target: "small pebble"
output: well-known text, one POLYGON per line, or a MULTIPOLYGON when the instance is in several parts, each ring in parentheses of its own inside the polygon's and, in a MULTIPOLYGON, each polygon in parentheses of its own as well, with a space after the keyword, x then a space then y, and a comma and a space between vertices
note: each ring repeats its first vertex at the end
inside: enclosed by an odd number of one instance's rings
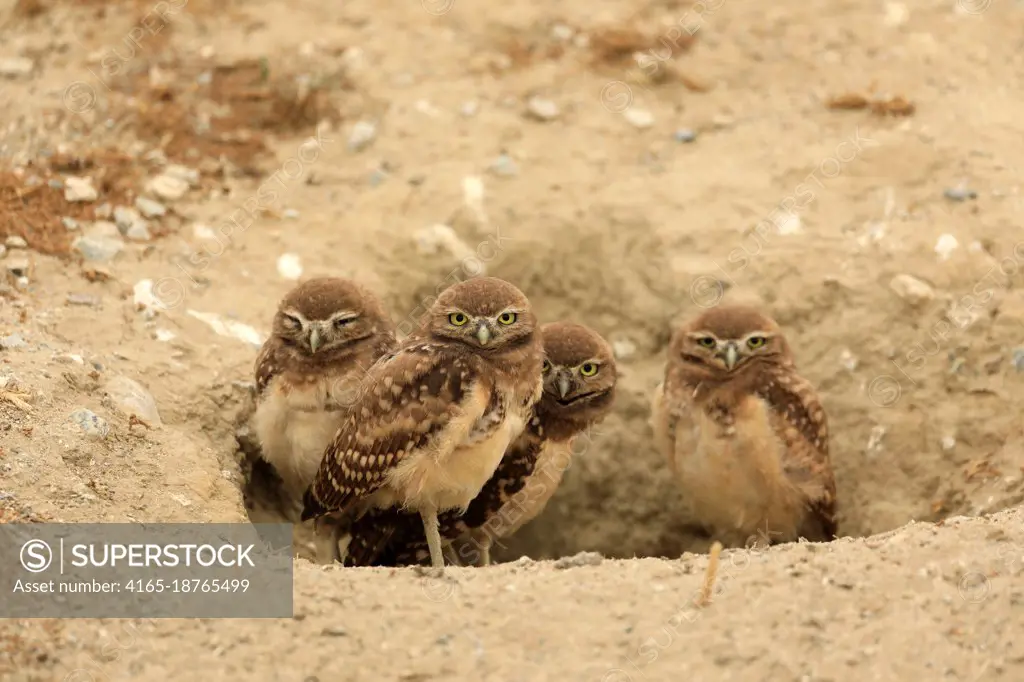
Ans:
POLYGON ((527 105, 527 116, 540 121, 548 121, 553 120, 560 115, 560 110, 557 104, 552 100, 536 96, 529 98, 527 105))
POLYGON ((561 558, 554 562, 553 567, 559 570, 563 569, 587 566, 597 566, 603 562, 603 558, 601 554, 594 552, 581 552, 573 556, 561 558))
POLYGON ((6 255, 7 251, 7 247, 5 245, 1 244, 0 245, 0 258, 2 258, 6 255))
POLYGON ((612 343, 613 354, 617 359, 625 360, 635 355, 637 348, 634 342, 627 340, 617 340, 612 343))
POLYGON ((1014 350, 1012 358, 1013 365, 1018 372, 1024 372, 1024 348, 1019 348, 1014 350))
POLYGON ((691 143, 697 140, 697 133, 691 129, 684 128, 677 130, 674 134, 675 140, 680 143, 691 143))
POLYGON ((301 277, 303 270, 299 256, 291 253, 281 254, 277 261, 277 270, 281 277, 288 280, 296 281, 301 277))
POLYGON ((117 376, 107 382, 105 389, 112 401, 129 417, 133 414, 151 426, 158 427, 162 425, 155 400, 149 392, 137 382, 124 376, 117 376))
POLYGON ((16 78, 30 75, 34 68, 34 63, 31 59, 19 57, 13 58, 0 58, 0 76, 11 78, 16 78))
POLYGON ((73 364, 84 365, 84 360, 80 355, 67 353, 60 354, 57 354, 52 357, 54 361, 61 364, 73 364))
POLYGON ((161 199, 168 201, 174 201, 182 198, 188 191, 190 187, 190 183, 186 180, 164 172, 150 180, 146 186, 146 191, 161 199))
POLYGON ((162 174, 185 182, 192 188, 198 188, 200 184, 200 171, 177 164, 171 164, 166 167, 162 174))
POLYGON ((948 435, 941 438, 941 446, 943 450, 947 452, 952 451, 955 447, 956 443, 956 439, 953 437, 948 435))
POLYGON ((15 281, 15 285, 16 289, 23 291, 27 289, 29 285, 29 281, 27 277, 21 276, 23 277, 18 277, 15 281))
POLYGON ((299 218, 300 214, 297 210, 289 208, 284 210, 282 214, 284 218, 293 220, 299 218))
POLYGON ((138 197, 135 202, 135 206, 141 214, 147 218, 153 218, 165 216, 167 210, 165 206, 158 202, 145 197, 138 197))
POLYGON ((919 279, 907 274, 901 274, 894 277, 890 282, 890 288, 905 301, 916 306, 935 299, 935 291, 931 286, 919 279))
POLYGON ((103 439, 109 434, 109 426, 105 419, 100 417, 90 410, 83 408, 78 408, 69 415, 72 423, 78 426, 86 436, 98 439, 103 439))
POLYGON ((121 232, 116 223, 103 220, 98 220, 93 222, 86 232, 86 236, 119 239, 121 236, 121 232))
POLYGON ((113 214, 113 206, 109 203, 104 203, 98 206, 97 206, 94 212, 95 219, 100 220, 108 220, 112 218, 113 214))
POLYGON ((136 310, 144 312, 150 318, 156 314, 156 311, 167 309, 169 305, 173 305, 175 301, 163 301, 157 297, 153 290, 153 281, 149 279, 142 279, 133 286, 133 300, 136 310))
POLYGON ((375 139, 377 135, 377 127, 374 123, 366 121, 359 121, 354 126, 350 134, 348 141, 348 146, 350 150, 356 152, 361 151, 369 146, 375 139))
POLYGON ((556 23, 551 30, 551 34, 554 39, 561 42, 568 42, 572 40, 575 35, 574 29, 562 23, 556 23))
POLYGON ((647 110, 635 107, 630 107, 623 111, 623 116, 630 124, 639 129, 646 129, 651 127, 654 123, 654 119, 653 114, 647 110))
POLYGON ((21 335, 17 334, 13 334, 4 337, 0 337, 0 348, 8 350, 23 348, 28 345, 21 335))
POLYGON ((71 176, 65 179, 64 186, 64 192, 65 200, 69 202, 91 202, 98 199, 98 192, 92 184, 91 179, 71 176))
POLYGON ((261 347, 266 338, 265 334, 258 331, 249 325, 230 319, 226 319, 218 314, 201 312, 188 309, 186 314, 207 324, 216 334, 227 337, 232 337, 246 343, 255 348, 261 347))
POLYGON ((505 153, 498 156, 496 160, 492 162, 488 168, 491 173, 497 176, 506 177, 513 177, 519 174, 519 170, 514 160, 505 153))
MULTIPOLYGON (((421 254, 430 255, 446 251, 452 256, 455 261, 461 263, 475 257, 476 253, 466 242, 461 239, 451 227, 443 224, 435 224, 428 227, 419 229, 414 233, 417 249, 421 254)), ((473 274, 485 274, 487 264, 475 259, 474 266, 481 271, 473 274)))
POLYGON ((12 249, 23 249, 28 247, 26 240, 19 236, 13 235, 6 238, 6 247, 12 249))
POLYGON ((98 297, 88 294, 69 294, 67 297, 67 301, 70 305, 74 305, 94 307, 99 305, 100 301, 98 297))
POLYGON ((961 202, 976 199, 978 194, 974 191, 963 187, 946 189, 943 194, 945 198, 952 201, 961 202))
POLYGON ((64 227, 69 231, 74 231, 79 229, 79 223, 74 219, 70 217, 62 217, 61 220, 64 227))
POLYGON ((473 100, 462 104, 460 108, 460 115, 467 118, 473 117, 478 113, 479 105, 477 101, 473 100))
POLYGON ((948 260, 954 251, 960 247, 957 239, 951 235, 947 234, 943 234, 939 238, 934 249, 940 260, 948 260))
POLYGON ((794 235, 802 232, 802 222, 799 214, 789 213, 782 213, 775 220, 776 227, 780 235, 794 235))
POLYGON ((840 354, 840 363, 846 370, 851 372, 855 371, 859 364, 859 361, 855 355, 848 349, 843 349, 840 354))
POLYGON ((322 629, 321 634, 325 636, 340 637, 347 636, 347 631, 345 628, 338 626, 329 626, 322 629))
MULTIPOLYGON (((144 226, 146 224, 139 212, 132 208, 118 206, 114 210, 114 221, 120 233, 125 235, 132 228, 140 224, 144 226)), ((90 234, 95 234, 95 232, 90 232, 90 234)))
POLYGON ((150 241, 152 236, 148 226, 144 221, 133 225, 126 231, 125 236, 134 241, 150 241))
POLYGON ((193 233, 196 238, 204 240, 216 240, 216 234, 209 226, 202 223, 195 223, 193 226, 193 233))
POLYGON ((123 240, 111 237, 91 236, 82 236, 75 239, 72 245, 73 249, 81 254, 87 260, 101 262, 112 260, 124 247, 123 240))

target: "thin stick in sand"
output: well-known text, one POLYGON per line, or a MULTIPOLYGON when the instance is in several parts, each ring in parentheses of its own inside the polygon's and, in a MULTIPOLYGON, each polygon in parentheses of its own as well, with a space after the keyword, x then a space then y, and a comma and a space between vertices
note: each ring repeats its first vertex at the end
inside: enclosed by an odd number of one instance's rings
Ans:
POLYGON ((720 554, 723 548, 720 542, 716 541, 709 550, 709 562, 706 571, 701 594, 696 605, 702 608, 707 606, 711 601, 712 593, 717 574, 720 554))

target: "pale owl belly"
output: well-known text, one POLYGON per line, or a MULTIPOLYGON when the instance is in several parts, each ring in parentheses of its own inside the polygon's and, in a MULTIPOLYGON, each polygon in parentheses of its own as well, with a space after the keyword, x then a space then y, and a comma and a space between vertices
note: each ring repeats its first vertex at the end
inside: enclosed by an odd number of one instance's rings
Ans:
POLYGON ((299 498, 315 477, 325 451, 341 424, 343 412, 334 405, 327 390, 327 381, 322 381, 303 389, 285 392, 271 386, 258 406, 254 418, 254 429, 260 442, 263 456, 277 471, 290 495, 299 498))
POLYGON ((697 520, 717 533, 731 536, 734 541, 741 543, 764 534, 774 540, 781 535, 789 535, 798 519, 792 500, 791 488, 784 479, 781 466, 782 444, 776 437, 762 403, 757 401, 738 415, 739 428, 727 434, 719 426, 703 417, 694 428, 694 452, 680 462, 680 476, 688 502, 697 520))
MULTIPOLYGON (((391 478, 390 488, 403 490, 407 508, 411 510, 430 508, 440 511, 457 508, 465 509, 494 472, 510 443, 522 430, 525 421, 519 414, 510 414, 485 436, 460 445, 448 454, 437 457, 432 454, 425 454, 397 467, 391 478)), ((382 498, 376 502, 379 507, 388 504, 389 500, 382 498)))

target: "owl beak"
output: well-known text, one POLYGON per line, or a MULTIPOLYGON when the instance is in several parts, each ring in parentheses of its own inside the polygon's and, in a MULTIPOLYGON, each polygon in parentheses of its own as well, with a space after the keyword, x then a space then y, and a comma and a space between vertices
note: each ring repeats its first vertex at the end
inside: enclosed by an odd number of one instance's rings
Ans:
POLYGON ((559 374, 556 380, 556 383, 560 398, 564 400, 571 390, 571 383, 569 377, 564 374, 559 374))
POLYGON ((319 328, 313 327, 310 333, 309 338, 309 345, 312 353, 316 353, 322 342, 319 328))
POLYGON ((491 330, 484 322, 480 322, 477 328, 476 336, 481 346, 487 346, 491 338, 491 330))
POLYGON ((734 369, 738 361, 739 357, 738 349, 735 343, 730 342, 726 344, 723 357, 726 367, 730 371, 734 369))

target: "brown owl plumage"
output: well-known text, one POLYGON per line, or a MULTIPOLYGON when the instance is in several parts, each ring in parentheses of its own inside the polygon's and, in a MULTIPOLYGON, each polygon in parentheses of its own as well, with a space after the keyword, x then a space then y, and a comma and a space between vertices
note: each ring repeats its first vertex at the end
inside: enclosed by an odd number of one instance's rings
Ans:
MULTIPOLYGON (((554 493, 571 461, 574 444, 579 437, 608 414, 612 406, 617 373, 612 350, 600 335, 585 326, 564 322, 545 324, 541 329, 545 358, 543 368, 543 393, 526 428, 508 449, 494 473, 463 515, 456 510, 440 515, 440 534, 445 541, 452 543, 451 551, 461 563, 490 564, 490 549, 493 543, 512 534, 539 514, 554 493)), ((392 566, 424 563, 429 557, 422 528, 414 515, 393 508, 373 511, 352 525, 344 562, 350 566, 392 566)))
POLYGON ((652 396, 652 422, 657 444, 681 487, 696 524, 727 546, 738 546, 755 541, 774 543, 793 541, 801 537, 811 541, 830 541, 837 533, 835 482, 829 456, 829 434, 826 415, 813 386, 797 373, 789 345, 777 324, 754 308, 743 306, 720 306, 707 311, 673 332, 664 379, 652 396))
POLYGON ((444 566, 436 514, 451 509, 465 510, 495 469, 508 446, 521 433, 541 392, 542 349, 535 316, 525 295, 510 283, 492 277, 478 277, 459 283, 443 291, 430 310, 422 327, 369 370, 366 389, 327 449, 317 475, 304 496, 303 521, 336 512, 357 518, 369 510, 397 505, 420 514, 433 565, 444 566))
POLYGON ((325 448, 342 422, 344 410, 354 402, 363 378, 376 360, 396 346, 394 326, 377 297, 359 284, 342 278, 325 277, 311 279, 296 286, 284 296, 274 317, 271 335, 262 348, 255 363, 256 407, 253 424, 263 458, 273 466, 299 511, 303 494, 319 467, 325 448))

